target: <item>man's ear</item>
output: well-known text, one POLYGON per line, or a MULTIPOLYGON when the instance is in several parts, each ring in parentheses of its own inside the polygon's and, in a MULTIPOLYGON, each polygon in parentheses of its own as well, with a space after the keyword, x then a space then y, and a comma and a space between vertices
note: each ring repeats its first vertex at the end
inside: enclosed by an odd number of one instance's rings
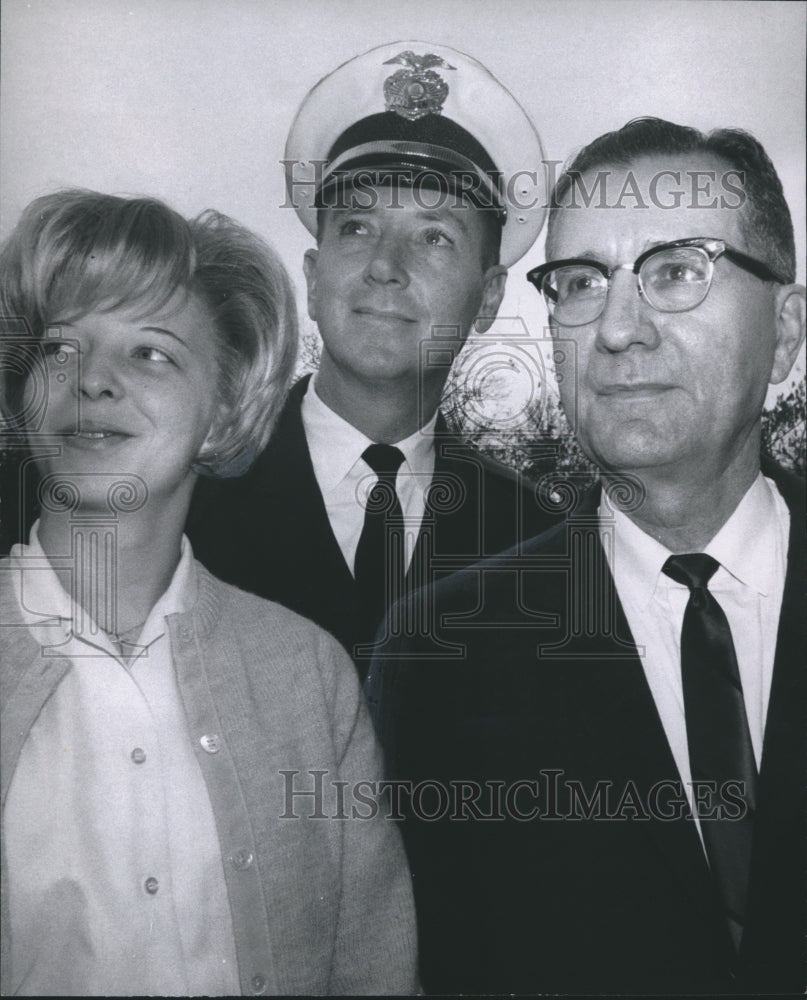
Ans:
POLYGON ((807 299, 804 285, 790 284, 777 287, 775 297, 776 344, 772 369, 769 380, 770 384, 779 384, 787 378, 795 362, 805 338, 805 324, 807 316, 807 299))
POLYGON ((304 253, 303 269, 307 285, 307 309, 309 317, 312 321, 317 322, 316 295, 317 269, 318 253, 318 249, 309 249, 304 253))
POLYGON ((507 277, 507 269, 501 265, 493 265, 486 270, 484 277, 483 294, 477 318, 474 325, 477 332, 482 333, 486 332, 491 326, 496 317, 499 308, 504 295, 507 277))

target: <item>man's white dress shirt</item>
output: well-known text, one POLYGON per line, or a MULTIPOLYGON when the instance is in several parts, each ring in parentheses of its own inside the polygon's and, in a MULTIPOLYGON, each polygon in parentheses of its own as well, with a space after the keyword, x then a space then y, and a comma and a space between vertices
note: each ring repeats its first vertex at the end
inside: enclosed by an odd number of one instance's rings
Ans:
MULTIPOLYGON (((708 586, 728 618, 735 647, 754 754, 759 768, 773 670, 778 626, 785 581, 790 514, 775 484, 760 473, 726 523, 703 550, 721 564, 708 586)), ((614 579, 661 721, 692 808, 691 783, 680 661, 680 642, 684 613, 690 590, 662 573, 662 567, 672 553, 608 502, 605 493, 599 510, 600 533, 614 579)))
POLYGON ((207 789, 192 747, 176 679, 165 622, 166 615, 190 609, 195 604, 196 576, 190 544, 183 537, 181 558, 171 582, 143 625, 138 644, 143 649, 125 664, 108 637, 83 615, 78 616, 43 552, 34 525, 29 545, 14 546, 11 556, 14 585, 25 623, 41 646, 71 660, 71 667, 33 724, 12 778, 5 808, 4 835, 9 874, 9 906, 15 985, 22 994, 132 995, 234 994, 240 990, 234 938, 218 836, 207 789))
MULTIPOLYGON (((355 556, 364 523, 367 495, 379 478, 361 457, 366 448, 374 442, 328 407, 318 396, 312 378, 302 399, 301 414, 315 476, 323 498, 331 527, 350 571, 354 572, 355 556)), ((435 462, 434 430, 437 417, 436 413, 427 424, 405 439, 394 444, 403 454, 404 460, 397 474, 396 489, 403 513, 406 530, 405 560, 408 570, 424 514, 427 492, 432 480, 435 462)))

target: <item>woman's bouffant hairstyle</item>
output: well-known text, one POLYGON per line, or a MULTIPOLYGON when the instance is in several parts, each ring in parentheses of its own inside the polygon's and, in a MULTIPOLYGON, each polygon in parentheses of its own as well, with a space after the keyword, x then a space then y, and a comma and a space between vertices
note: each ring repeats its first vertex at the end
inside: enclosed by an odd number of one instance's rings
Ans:
MULTIPOLYGON (((40 341, 55 322, 72 322, 89 313, 134 307, 145 316, 161 310, 178 289, 197 295, 211 312, 219 342, 221 420, 211 433, 197 466, 211 474, 232 464, 243 466, 246 457, 253 457, 265 446, 284 399, 296 361, 297 325, 294 290, 276 251, 254 233, 212 209, 189 221, 156 199, 119 197, 83 190, 68 190, 40 197, 28 205, 0 255, 0 312, 4 328, 40 341)), ((0 385, 7 409, 17 413, 24 382, 20 368, 7 360, 0 367, 0 385)))

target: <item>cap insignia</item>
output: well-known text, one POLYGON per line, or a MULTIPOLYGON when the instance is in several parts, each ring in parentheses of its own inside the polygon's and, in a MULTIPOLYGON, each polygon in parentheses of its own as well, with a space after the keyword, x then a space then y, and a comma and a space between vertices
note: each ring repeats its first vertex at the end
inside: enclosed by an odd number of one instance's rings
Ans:
POLYGON ((384 65, 399 63, 406 65, 384 81, 384 93, 386 104, 386 110, 394 112, 411 122, 430 114, 440 114, 449 91, 448 85, 441 76, 430 68, 436 66, 451 70, 456 69, 439 56, 429 53, 420 56, 408 50, 386 61, 384 65))

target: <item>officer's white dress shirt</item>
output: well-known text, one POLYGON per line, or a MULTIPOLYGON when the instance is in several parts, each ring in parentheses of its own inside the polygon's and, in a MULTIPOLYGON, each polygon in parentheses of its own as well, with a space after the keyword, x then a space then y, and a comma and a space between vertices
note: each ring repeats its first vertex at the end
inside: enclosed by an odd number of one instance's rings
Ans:
MULTIPOLYGON (((350 571, 354 572, 355 556, 364 522, 367 495, 377 481, 377 476, 361 456, 366 448, 374 442, 329 408, 318 396, 313 378, 309 383, 301 407, 302 420, 316 479, 322 494, 331 527, 350 571)), ((394 444, 404 454, 404 461, 398 471, 396 487, 406 526, 406 567, 410 563, 425 510, 426 494, 432 480, 435 462, 434 430, 437 417, 436 413, 426 425, 405 439, 394 444)))
POLYGON ((168 589, 153 608, 142 629, 138 645, 145 648, 126 667, 108 637, 84 616, 81 635, 75 634, 73 605, 42 551, 34 525, 29 545, 14 546, 11 556, 14 585, 26 624, 42 647, 57 647, 55 655, 70 658, 72 665, 30 729, 8 791, 3 830, 9 870, 9 906, 15 983, 23 994, 232 994, 240 991, 232 925, 218 837, 206 786, 191 745, 174 670, 164 616, 189 609, 195 603, 196 577, 190 544, 183 537, 181 559, 168 589))
MULTIPOLYGON (((736 652, 753 749, 759 768, 775 656, 777 632, 785 581, 790 513, 775 484, 760 473, 726 523, 703 550, 721 564, 708 585, 729 621, 736 652)), ((605 495, 600 507, 600 532, 617 588, 672 753, 692 806, 691 781, 680 664, 680 641, 684 613, 690 591, 661 572, 671 552, 607 502, 605 495)))

